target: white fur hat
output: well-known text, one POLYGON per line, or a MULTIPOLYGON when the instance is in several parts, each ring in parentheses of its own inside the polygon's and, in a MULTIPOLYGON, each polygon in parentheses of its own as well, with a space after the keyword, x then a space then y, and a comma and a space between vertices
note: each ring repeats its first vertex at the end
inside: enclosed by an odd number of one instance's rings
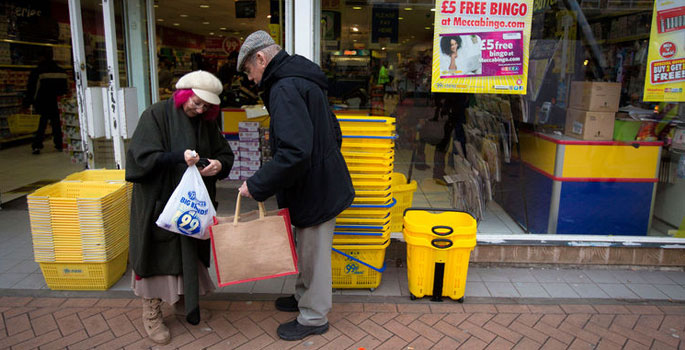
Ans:
POLYGON ((220 100, 219 96, 223 89, 221 82, 215 75, 205 71, 200 70, 188 73, 181 77, 176 84, 176 89, 192 89, 195 95, 196 95, 203 100, 214 105, 220 105, 220 100))

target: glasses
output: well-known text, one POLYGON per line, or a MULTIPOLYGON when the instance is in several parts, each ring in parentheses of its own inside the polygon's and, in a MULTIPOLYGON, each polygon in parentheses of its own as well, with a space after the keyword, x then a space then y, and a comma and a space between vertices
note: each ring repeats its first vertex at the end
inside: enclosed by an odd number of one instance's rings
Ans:
POLYGON ((191 108, 196 109, 202 109, 203 111, 207 111, 210 107, 210 105, 206 103, 198 103, 192 98, 189 99, 189 100, 191 104, 191 108))

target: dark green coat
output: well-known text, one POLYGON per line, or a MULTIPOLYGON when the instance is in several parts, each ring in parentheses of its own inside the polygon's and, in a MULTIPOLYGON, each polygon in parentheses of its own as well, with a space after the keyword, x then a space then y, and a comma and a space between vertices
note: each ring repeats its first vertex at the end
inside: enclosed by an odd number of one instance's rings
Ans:
POLYGON ((186 310, 189 314, 197 304, 198 285, 197 278, 197 258, 208 268, 210 257, 210 242, 188 237, 156 227, 156 221, 187 168, 183 155, 186 149, 196 150, 200 157, 220 160, 223 169, 215 177, 202 177, 216 208, 216 181, 227 176, 233 164, 234 156, 227 141, 221 134, 216 122, 203 120, 201 116, 196 117, 196 128, 182 109, 176 109, 172 98, 152 105, 142 114, 130 143, 126 157, 126 180, 133 183, 130 223, 130 261, 136 276, 149 277, 159 275, 183 275, 186 310))

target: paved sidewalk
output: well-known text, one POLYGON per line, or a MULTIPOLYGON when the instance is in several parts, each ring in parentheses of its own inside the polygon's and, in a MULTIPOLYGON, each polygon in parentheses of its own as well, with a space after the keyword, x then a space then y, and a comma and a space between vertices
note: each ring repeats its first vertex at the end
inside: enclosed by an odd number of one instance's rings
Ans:
MULTIPOLYGON (((369 298, 367 302, 348 302, 345 296, 337 297, 329 317, 331 328, 326 334, 295 342, 280 341, 275 333, 278 324, 294 318, 296 314, 275 311, 272 301, 204 300, 203 306, 212 310, 214 317, 193 327, 177 316, 166 316, 165 320, 172 333, 172 342, 166 346, 157 346, 147 339, 142 325, 140 300, 131 298, 8 297, 0 297, 0 349, 235 349, 248 350, 271 349, 283 350, 288 349, 416 350, 425 349, 639 349, 685 349, 685 304, 661 302, 579 302, 510 303, 494 300, 482 303, 475 301, 459 304, 455 302, 432 303, 424 300, 410 303, 398 298, 369 298)), ((170 315, 170 308, 165 308, 165 315, 170 315)))

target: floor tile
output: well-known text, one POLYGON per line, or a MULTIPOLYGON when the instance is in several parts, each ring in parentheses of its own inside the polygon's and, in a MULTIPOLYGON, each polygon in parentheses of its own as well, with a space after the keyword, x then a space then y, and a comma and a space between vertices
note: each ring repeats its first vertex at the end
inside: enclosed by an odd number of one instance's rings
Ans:
POLYGON ((533 298, 549 298, 550 296, 542 286, 540 283, 534 282, 514 282, 513 284, 516 289, 521 297, 528 298, 528 297, 533 298))
POLYGON ((484 282, 491 296, 496 297, 519 297, 521 296, 516 289, 512 283, 508 282, 484 282))
POLYGON ((570 283, 571 288, 580 296, 583 298, 612 298, 608 294, 603 291, 599 286, 593 283, 570 283))
POLYGON ((582 270, 570 269, 572 270, 565 270, 559 271, 560 277, 561 275, 562 280, 568 283, 592 283, 591 279, 586 275, 584 274, 582 270))
POLYGON ((532 270, 523 268, 500 268, 505 273, 510 281, 515 282, 537 282, 532 270))
POLYGON ((636 294, 643 299, 660 299, 664 300, 669 298, 668 296, 655 287, 649 284, 625 284, 632 292, 636 294))
POLYGON ((542 286, 549 295, 554 298, 580 298, 581 296, 576 293, 567 283, 547 282, 541 284, 542 286))
POLYGON ((637 271, 612 271, 615 278, 621 283, 629 284, 632 283, 648 283, 648 281, 643 278, 641 274, 637 271))
POLYGON ((42 274, 29 274, 23 279, 15 284, 11 289, 40 289, 46 286, 45 280, 42 274))
POLYGON ((623 284, 615 283, 598 283, 598 286, 606 293, 611 297, 614 298, 639 299, 640 297, 629 289, 623 284))
POLYGON ((498 269, 484 269, 479 272, 482 281, 491 282, 510 282, 510 281, 506 273, 498 269))
POLYGON ((563 280, 560 275, 558 270, 552 270, 544 269, 542 270, 535 270, 533 271, 533 275, 539 283, 540 282, 555 282, 559 283, 564 281, 563 280))
POLYGON ((641 278, 645 280, 649 284, 676 284, 676 282, 668 277, 663 271, 637 271, 641 278))
POLYGON ((619 281, 614 275, 613 271, 605 270, 584 270, 585 275, 587 275, 593 282, 598 283, 619 283, 619 281))
POLYGON ((685 300, 685 288, 681 286, 677 285, 656 285, 654 286, 665 294, 670 298, 676 300, 685 300))
POLYGON ((472 282, 466 284, 465 293, 466 296, 483 297, 489 297, 491 296, 484 282, 472 282))
POLYGON ((661 273, 673 281, 677 284, 681 285, 685 285, 685 272, 681 271, 664 271, 661 273))
POLYGON ((23 279, 27 277, 27 275, 25 274, 7 273, 1 273, 0 276, 0 288, 11 288, 17 283, 23 279))

